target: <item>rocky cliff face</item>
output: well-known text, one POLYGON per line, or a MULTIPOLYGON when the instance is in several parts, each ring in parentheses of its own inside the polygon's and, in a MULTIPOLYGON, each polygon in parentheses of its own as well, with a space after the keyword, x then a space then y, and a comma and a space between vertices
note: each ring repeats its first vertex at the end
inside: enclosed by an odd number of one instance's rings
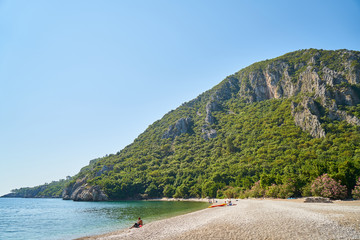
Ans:
POLYGON ((64 200, 85 201, 107 201, 108 199, 107 195, 103 192, 99 186, 89 186, 86 182, 86 178, 82 178, 84 179, 79 179, 73 184, 65 188, 63 192, 62 197, 64 200))
POLYGON ((312 98, 306 97, 304 97, 301 103, 297 104, 293 102, 292 105, 292 115, 294 116, 295 124, 301 127, 303 130, 308 132, 314 137, 320 138, 325 136, 325 132, 323 128, 322 129, 321 124, 319 120, 320 112, 318 108, 312 98))
POLYGON ((214 111, 222 111, 221 103, 233 97, 241 97, 249 103, 266 100, 274 98, 289 98, 298 96, 301 100, 300 103, 293 103, 293 114, 296 125, 300 126, 303 130, 308 132, 314 137, 324 137, 326 133, 321 126, 321 117, 328 117, 333 120, 346 121, 351 124, 360 125, 360 120, 356 117, 339 110, 338 105, 353 106, 360 103, 360 93, 358 84, 360 83, 360 53, 346 50, 330 51, 326 51, 311 49, 288 54, 274 60, 270 60, 255 64, 225 79, 212 94, 206 106, 206 116, 204 120, 204 126, 202 130, 204 139, 209 139, 216 136, 216 131, 211 128, 211 124, 215 123, 216 119, 212 116, 214 111))

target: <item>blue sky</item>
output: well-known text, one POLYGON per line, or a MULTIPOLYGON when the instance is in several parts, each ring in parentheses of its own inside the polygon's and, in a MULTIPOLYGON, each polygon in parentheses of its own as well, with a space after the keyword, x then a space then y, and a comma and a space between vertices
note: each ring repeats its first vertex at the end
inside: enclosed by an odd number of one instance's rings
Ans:
POLYGON ((69 0, 53 1, 1 0, 0 8, 0 196, 15 188, 38 185, 75 174, 92 159, 117 152, 130 143, 151 124, 168 112, 214 86, 227 76, 255 62, 276 57, 291 51, 308 48, 360 50, 360 0, 328 1, 194 1, 109 1, 69 0))

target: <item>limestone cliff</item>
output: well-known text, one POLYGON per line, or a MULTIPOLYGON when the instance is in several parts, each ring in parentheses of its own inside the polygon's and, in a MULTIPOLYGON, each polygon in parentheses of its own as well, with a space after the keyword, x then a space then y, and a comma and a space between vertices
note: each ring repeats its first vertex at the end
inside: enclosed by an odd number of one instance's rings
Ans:
POLYGON ((213 92, 206 106, 205 126, 202 131, 205 133, 205 139, 209 139, 208 134, 215 131, 208 127, 217 120, 213 117, 213 111, 221 111, 221 103, 231 98, 238 97, 243 99, 250 103, 258 101, 262 101, 274 98, 286 98, 297 97, 302 99, 299 104, 294 102, 292 111, 296 125, 300 126, 303 130, 308 132, 314 137, 324 137, 326 133, 321 126, 321 117, 328 117, 333 120, 346 121, 351 124, 360 125, 360 121, 358 118, 338 109, 338 105, 347 106, 353 106, 360 103, 360 93, 359 89, 360 77, 360 53, 348 50, 328 51, 310 49, 287 54, 278 58, 254 64, 225 79, 213 92), (321 113, 318 108, 322 109, 321 113))
POLYGON ((99 186, 91 186, 86 183, 86 178, 82 178, 84 179, 79 179, 74 183, 65 188, 63 192, 62 197, 64 200, 85 201, 107 201, 108 199, 107 195, 103 192, 99 186))
POLYGON ((293 102, 292 105, 292 115, 294 116, 295 124, 299 126, 305 131, 309 132, 313 137, 319 137, 317 138, 323 137, 325 136, 325 132, 323 128, 322 129, 321 124, 319 120, 320 112, 313 100, 313 99, 308 97, 304 97, 302 102, 298 104, 297 104, 293 102))

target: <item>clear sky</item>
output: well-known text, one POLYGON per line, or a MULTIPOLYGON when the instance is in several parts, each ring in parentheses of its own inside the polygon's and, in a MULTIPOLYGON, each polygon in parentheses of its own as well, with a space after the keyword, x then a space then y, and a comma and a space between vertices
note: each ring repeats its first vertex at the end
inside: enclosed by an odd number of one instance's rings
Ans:
POLYGON ((214 86, 227 76, 255 62, 276 57, 291 51, 308 48, 360 50, 360 0, 355 0, 249 1, 192 1, 188 0, 176 1, 165 0, 139 1, 44 0, 0 0, 0 195, 8 193, 13 188, 38 185, 74 175, 92 159, 117 152, 130 143, 151 124, 169 111, 190 100, 214 86))

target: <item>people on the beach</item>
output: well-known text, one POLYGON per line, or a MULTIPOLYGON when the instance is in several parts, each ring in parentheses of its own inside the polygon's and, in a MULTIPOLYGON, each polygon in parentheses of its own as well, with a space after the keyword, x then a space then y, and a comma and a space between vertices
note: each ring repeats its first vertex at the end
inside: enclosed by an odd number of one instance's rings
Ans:
POLYGON ((139 228, 143 226, 143 222, 141 218, 139 216, 138 221, 129 229, 134 228, 139 228))

